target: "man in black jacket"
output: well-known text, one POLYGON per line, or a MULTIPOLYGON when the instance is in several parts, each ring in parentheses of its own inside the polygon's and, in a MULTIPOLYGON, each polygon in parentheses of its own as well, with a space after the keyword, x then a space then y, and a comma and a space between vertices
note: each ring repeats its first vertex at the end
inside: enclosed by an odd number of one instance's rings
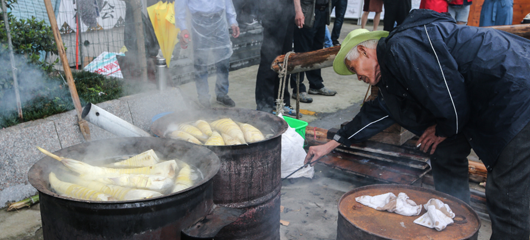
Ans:
POLYGON ((488 175, 486 187, 487 204, 492 224, 492 239, 529 239, 530 231, 530 76, 530 41, 526 39, 498 30, 457 25, 450 16, 427 10, 413 10, 404 22, 387 36, 385 31, 368 32, 364 30, 355 30, 347 36, 334 62, 334 70, 341 75, 356 74, 360 80, 379 87, 380 93, 374 101, 365 103, 356 117, 338 132, 333 141, 323 145, 310 148, 305 162, 314 161, 341 144, 347 145, 365 140, 396 122, 421 137, 418 141, 421 150, 430 153, 436 189, 457 197, 469 203, 467 157, 472 147, 488 169, 488 175))

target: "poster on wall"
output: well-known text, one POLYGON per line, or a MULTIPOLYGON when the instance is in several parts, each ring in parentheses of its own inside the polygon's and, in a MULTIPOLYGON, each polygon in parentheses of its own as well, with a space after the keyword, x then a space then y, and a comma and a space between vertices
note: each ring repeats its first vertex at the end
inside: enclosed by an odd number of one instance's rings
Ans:
MULTIPOLYGON (((364 0, 347 0, 348 2, 346 11, 345 15, 345 19, 360 19, 362 15, 363 11, 362 11, 364 3, 364 0)), ((411 0, 411 9, 418 9, 420 5, 421 0, 411 0)), ((376 13, 372 12, 371 11, 368 17, 369 19, 373 19, 376 13)), ((384 6, 381 15, 381 19, 384 19, 384 6)), ((335 9, 333 9, 331 17, 335 17, 335 9)))
POLYGON ((62 0, 59 9, 57 16, 57 22, 62 33, 68 33, 75 32, 77 28, 76 21, 76 15, 79 9, 80 22, 79 27, 81 32, 85 32, 89 30, 98 30, 109 29, 123 26, 125 17, 126 7, 124 2, 120 0, 62 0))

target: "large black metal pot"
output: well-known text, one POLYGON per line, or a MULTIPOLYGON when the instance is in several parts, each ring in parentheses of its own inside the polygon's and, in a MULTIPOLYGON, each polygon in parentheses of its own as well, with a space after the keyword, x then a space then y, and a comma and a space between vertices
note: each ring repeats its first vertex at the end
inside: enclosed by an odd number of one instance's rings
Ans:
POLYGON ((251 124, 261 130, 266 137, 263 141, 247 144, 227 146, 205 146, 219 156, 221 163, 220 171, 214 178, 214 203, 221 206, 246 210, 245 214, 233 223, 225 227, 217 234, 216 239, 280 239, 279 231, 280 211, 281 169, 281 135, 287 130, 288 126, 284 120, 272 114, 248 109, 228 108, 216 108, 197 112, 183 112, 166 115, 156 120, 151 127, 151 133, 164 138, 171 124, 185 123, 202 119, 208 122, 222 118, 230 118, 237 121, 251 124))
POLYGON ((190 232, 200 232, 201 223, 188 230, 195 223, 204 218, 209 218, 211 222, 217 222, 217 227, 208 226, 202 227, 212 236, 223 226, 237 218, 243 211, 237 210, 239 214, 223 212, 222 220, 209 215, 215 207, 212 200, 213 184, 212 180, 219 170, 220 165, 219 158, 211 151, 203 147, 181 141, 148 137, 146 138, 119 138, 85 143, 66 148, 56 152, 57 155, 79 160, 95 165, 110 158, 135 155, 152 148, 163 159, 172 159, 176 158, 186 161, 203 172, 204 178, 192 187, 179 192, 155 198, 143 200, 103 202, 99 201, 85 201, 61 196, 51 191, 49 186, 48 175, 51 170, 59 175, 61 171, 68 171, 60 162, 49 157, 44 157, 32 166, 28 173, 29 181, 39 192, 44 239, 182 239, 187 235, 181 235, 181 231, 186 229, 190 232), (231 214, 237 215, 230 219, 231 214), (212 217, 217 220, 211 221, 212 217))

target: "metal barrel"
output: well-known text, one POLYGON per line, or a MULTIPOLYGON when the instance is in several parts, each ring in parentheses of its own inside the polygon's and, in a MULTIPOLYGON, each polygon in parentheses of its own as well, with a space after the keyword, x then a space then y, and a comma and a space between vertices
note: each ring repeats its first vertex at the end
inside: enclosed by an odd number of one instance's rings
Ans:
POLYGON ((232 108, 228 109, 223 108, 193 113, 174 113, 160 118, 153 123, 151 131, 158 136, 164 136, 169 125, 179 123, 194 121, 201 119, 209 121, 227 117, 236 121, 250 123, 262 131, 264 135, 272 135, 265 140, 259 142, 239 145, 225 146, 205 146, 217 155, 221 161, 220 172, 214 177, 214 203, 221 206, 233 208, 245 209, 246 213, 233 223, 225 227, 217 234, 215 239, 266 239, 276 240, 280 238, 279 228, 280 212, 281 168, 281 136, 287 129, 287 123, 282 119, 272 114, 253 110, 232 108))
POLYGON ((479 230, 481 225, 479 217, 471 207, 462 201, 447 194, 429 189, 407 185, 389 184, 378 184, 357 188, 343 195, 339 202, 339 212, 337 232, 337 240, 343 240, 360 239, 364 240, 395 239, 445 239, 449 240, 458 239, 477 239, 479 230), (366 195, 373 196, 382 194, 392 192, 397 196, 400 192, 404 192, 418 205, 427 203, 432 198, 436 198, 449 205, 451 209, 455 214, 454 224, 448 225, 446 229, 439 231, 416 224, 413 221, 423 215, 427 211, 422 207, 421 213, 417 216, 405 216, 385 211, 379 211, 357 202, 354 198, 366 195))
POLYGON ((162 159, 177 158, 188 162, 204 174, 204 178, 191 188, 163 196, 147 199, 108 202, 79 200, 59 195, 52 191, 48 181, 48 175, 52 170, 59 176, 63 175, 66 170, 60 162, 49 157, 44 157, 32 166, 28 174, 29 182, 39 191, 40 205, 44 239, 151 239, 156 240, 173 239, 181 239, 181 230, 189 227, 208 214, 214 206, 213 201, 213 178, 219 170, 220 163, 218 157, 206 148, 182 141, 156 138, 119 138, 90 142, 76 145, 60 150, 56 154, 73 158, 92 164, 99 162, 109 157, 126 156, 134 155, 150 149, 155 150, 162 159))

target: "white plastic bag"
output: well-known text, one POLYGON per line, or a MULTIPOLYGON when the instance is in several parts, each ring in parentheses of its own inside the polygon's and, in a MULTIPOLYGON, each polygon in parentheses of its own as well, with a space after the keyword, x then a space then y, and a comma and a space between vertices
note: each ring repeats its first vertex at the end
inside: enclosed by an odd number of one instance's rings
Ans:
MULTIPOLYGON (((281 178, 284 178, 304 165, 304 161, 307 154, 303 148, 304 140, 295 130, 295 129, 289 126, 285 133, 282 134, 282 138, 281 167, 281 178)), ((314 174, 314 168, 309 166, 302 169, 297 172, 288 178, 296 178, 303 177, 312 178, 314 174)))

